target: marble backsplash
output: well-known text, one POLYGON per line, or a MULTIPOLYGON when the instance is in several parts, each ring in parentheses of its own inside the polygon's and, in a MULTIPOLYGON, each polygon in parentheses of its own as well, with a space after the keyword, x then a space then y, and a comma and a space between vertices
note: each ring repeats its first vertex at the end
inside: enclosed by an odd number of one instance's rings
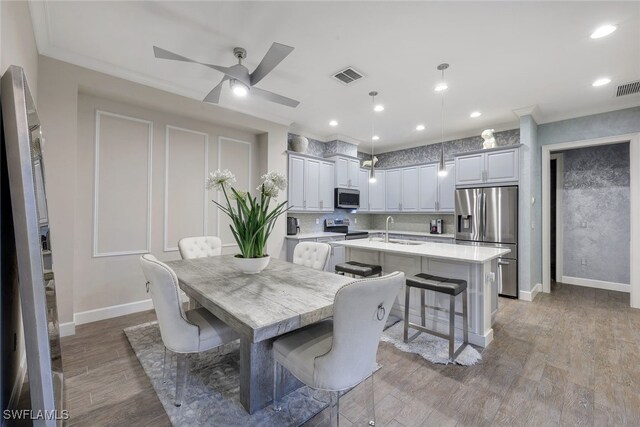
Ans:
POLYGON ((569 150, 564 152, 563 215, 563 275, 566 276, 626 284, 630 284, 630 168, 629 143, 618 144, 569 150))
MULTIPOLYGON (((430 221, 433 219, 443 219, 444 225, 443 234, 455 234, 454 218, 454 214, 405 214, 391 213, 395 223, 390 224, 390 230, 397 231, 429 232, 430 221)), ((384 230, 386 219, 390 214, 371 214, 371 229, 384 230)))
POLYGON ((347 213, 350 211, 336 210, 335 212, 329 213, 300 213, 287 215, 290 217, 294 217, 299 219, 300 225, 300 233, 307 233, 324 231, 324 219, 342 219, 347 218, 350 220, 351 224, 350 228, 354 230, 359 229, 371 229, 371 215, 363 213, 361 214, 355 214, 347 213), (318 220, 318 224, 316 224, 316 220, 318 220), (355 222, 357 218, 357 225, 355 222))
MULTIPOLYGON (((372 214, 364 213, 352 214, 345 211, 331 213, 314 213, 292 214, 287 216, 299 218, 300 224, 300 233, 307 233, 324 231, 324 219, 350 218, 351 224, 350 228, 353 230, 384 230, 387 214, 372 214), (315 223, 318 218, 318 224, 315 223), (357 217, 357 225, 355 222, 357 217)), ((444 220, 444 234, 454 234, 455 230, 454 223, 454 215, 450 214, 391 214, 395 222, 391 225, 390 229, 397 232, 404 231, 425 232, 429 232, 429 226, 430 220, 440 218, 444 220)))

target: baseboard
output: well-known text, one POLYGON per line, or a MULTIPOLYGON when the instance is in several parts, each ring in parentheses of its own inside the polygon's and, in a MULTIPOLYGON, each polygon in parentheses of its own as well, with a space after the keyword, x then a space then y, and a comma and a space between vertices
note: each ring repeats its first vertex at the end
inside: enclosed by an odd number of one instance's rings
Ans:
POLYGON ((60 337, 75 335, 75 322, 67 322, 65 323, 60 323, 59 325, 59 329, 60 337))
POLYGON ((21 358, 20 363, 16 377, 12 389, 8 405, 8 409, 17 409, 18 403, 21 395, 27 369, 26 357, 26 353, 23 353, 21 358))
POLYGON ((542 285, 541 283, 537 283, 532 289, 531 291, 526 291, 520 290, 518 294, 520 300, 532 302, 534 300, 537 295, 542 289, 542 285))
POLYGON ((616 291, 630 293, 631 287, 629 284, 626 284, 589 279, 573 277, 569 276, 562 276, 560 282, 566 284, 595 288, 606 290, 616 291))
MULTIPOLYGON (((60 333, 61 337, 74 335, 76 326, 117 317, 149 310, 153 309, 153 304, 151 299, 100 308, 76 313, 74 313, 74 321, 60 324, 60 333)), ((185 294, 181 292, 181 298, 183 302, 188 302, 189 298, 185 294)))

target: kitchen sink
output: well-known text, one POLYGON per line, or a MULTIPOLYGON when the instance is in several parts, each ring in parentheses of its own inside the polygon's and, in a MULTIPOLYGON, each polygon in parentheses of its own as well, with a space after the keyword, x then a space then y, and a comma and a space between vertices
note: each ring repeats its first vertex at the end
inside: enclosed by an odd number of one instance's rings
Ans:
POLYGON ((390 243, 398 244, 403 245, 410 245, 408 246, 421 245, 425 243, 426 242, 418 241, 406 240, 402 240, 390 239, 389 242, 390 243))

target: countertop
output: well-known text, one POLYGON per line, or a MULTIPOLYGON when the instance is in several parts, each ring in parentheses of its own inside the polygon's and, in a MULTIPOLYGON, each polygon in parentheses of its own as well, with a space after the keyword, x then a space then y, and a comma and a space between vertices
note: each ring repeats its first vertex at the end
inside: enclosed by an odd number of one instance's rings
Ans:
POLYGON ((354 249, 394 253, 457 261, 476 263, 483 263, 500 257, 510 252, 510 249, 503 249, 486 247, 459 245, 446 243, 422 242, 415 244, 385 243, 385 242, 366 239, 348 240, 335 242, 334 244, 354 249))
MULTIPOLYGON (((345 233, 324 232, 320 231, 319 232, 301 233, 294 235, 286 235, 287 239, 297 240, 321 238, 326 237, 334 237, 345 236, 345 233)), ((454 239, 456 235, 450 234, 432 234, 428 232, 405 231, 399 230, 390 230, 389 234, 397 234, 417 236, 422 236, 446 239, 454 239)), ((357 231, 365 231, 371 233, 385 233, 385 230, 362 229, 353 229, 352 232, 357 231)))

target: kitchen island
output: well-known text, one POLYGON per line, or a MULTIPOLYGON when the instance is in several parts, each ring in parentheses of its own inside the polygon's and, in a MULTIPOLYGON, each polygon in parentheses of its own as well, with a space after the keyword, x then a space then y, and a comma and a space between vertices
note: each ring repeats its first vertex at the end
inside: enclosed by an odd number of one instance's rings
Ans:
MULTIPOLYGON (((408 276, 414 275, 420 272, 451 278, 467 280, 468 288, 469 338, 471 343, 485 348, 493 339, 493 325, 498 307, 498 293, 500 278, 498 259, 508 253, 509 249, 439 243, 407 241, 399 241, 385 242, 378 239, 361 239, 333 242, 332 244, 346 247, 346 260, 382 265, 383 272, 402 271, 408 276)), ((427 327, 443 333, 448 333, 448 314, 427 308, 427 327)), ((427 291, 426 304, 449 310, 449 296, 427 291)), ((419 290, 414 288, 411 297, 410 317, 412 322, 420 324, 420 305, 419 290)), ((403 318, 404 312, 404 288, 394 302, 392 314, 403 318)), ((461 336, 462 328, 462 319, 456 315, 456 336, 461 336)), ((456 311, 461 311, 461 298, 456 300, 456 311)))

